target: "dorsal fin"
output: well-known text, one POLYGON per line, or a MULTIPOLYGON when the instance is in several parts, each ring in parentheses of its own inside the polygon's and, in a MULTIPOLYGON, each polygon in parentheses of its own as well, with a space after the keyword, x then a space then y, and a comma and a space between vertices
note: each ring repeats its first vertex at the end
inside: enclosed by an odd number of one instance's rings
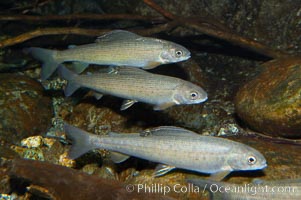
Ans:
POLYGON ((137 39, 142 37, 134 33, 128 31, 122 30, 114 30, 98 37, 95 42, 97 43, 104 42, 113 42, 122 40, 137 39))
POLYGON ((159 136, 199 136, 198 134, 189 130, 183 128, 172 126, 158 126, 160 127, 150 128, 152 129, 147 129, 141 132, 140 135, 141 136, 145 137, 150 135, 159 136))
POLYGON ((116 74, 122 75, 126 74, 126 75, 130 74, 134 75, 132 74, 144 74, 148 73, 148 75, 151 75, 151 73, 144 70, 136 67, 132 67, 128 66, 127 67, 121 66, 111 66, 105 71, 101 73, 116 74))
POLYGON ((150 75, 152 74, 142 69, 135 67, 123 67, 119 66, 121 67, 115 67, 115 74, 146 74, 146 73, 150 75))
POLYGON ((153 110, 158 111, 160 110, 164 110, 171 107, 175 105, 175 102, 164 102, 166 103, 159 104, 154 106, 153 109, 153 110))
POLYGON ((209 178, 207 179, 214 181, 221 181, 232 171, 226 170, 225 171, 221 171, 211 174, 209 178))

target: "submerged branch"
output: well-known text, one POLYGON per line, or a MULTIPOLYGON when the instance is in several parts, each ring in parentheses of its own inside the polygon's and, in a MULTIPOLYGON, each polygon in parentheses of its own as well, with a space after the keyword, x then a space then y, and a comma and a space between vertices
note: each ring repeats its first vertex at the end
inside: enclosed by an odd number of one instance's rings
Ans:
POLYGON ((111 30, 108 30, 86 29, 73 27, 66 27, 62 28, 47 28, 39 29, 27 32, 22 34, 15 37, 9 38, 2 41, 0 41, 0 48, 1 48, 14 45, 28 40, 33 38, 45 35, 52 35, 69 34, 73 34, 91 36, 95 36, 100 35, 111 30))
POLYGON ((72 14, 68 15, 47 15, 43 16, 23 15, 0 15, 0 21, 47 21, 64 20, 68 21, 69 20, 134 20, 138 21, 159 22, 157 21, 162 22, 167 21, 162 18, 163 17, 146 16, 129 14, 72 14))
POLYGON ((232 32, 229 28, 225 28, 225 26, 221 26, 221 23, 216 23, 211 20, 207 22, 209 23, 204 23, 205 20, 202 20, 202 23, 198 22, 201 20, 195 20, 191 18, 185 18, 176 16, 167 11, 160 6, 156 4, 153 0, 144 0, 144 3, 168 19, 175 20, 179 20, 179 25, 196 30, 197 31, 219 39, 222 39, 231 43, 258 53, 268 57, 273 58, 285 57, 289 55, 287 53, 273 49, 254 40, 244 37, 232 32))
MULTIPOLYGON (((170 21, 165 24, 161 24, 148 29, 139 30, 135 29, 131 31, 144 35, 150 35, 161 32, 166 31, 178 26, 186 27, 207 35, 230 42, 230 43, 250 50, 271 58, 277 58, 287 56, 288 54, 278 50, 273 49, 254 40, 241 36, 238 34, 233 32, 223 24, 215 20, 203 18, 197 18, 193 17, 185 18, 176 16, 161 7, 151 0, 144 0, 144 3, 159 13, 165 18, 170 21)), ((73 15, 57 16, 53 15, 49 16, 31 16, 27 15, 5 16, 0 16, 0 20, 23 20, 39 21, 60 20, 73 20, 77 19, 100 20, 137 20, 155 22, 167 22, 161 17, 156 17, 122 14, 98 15, 96 14, 71 14, 73 15)), ((34 30, 6 40, 0 41, 0 48, 18 44, 33 38, 46 35, 61 35, 72 34, 90 36, 98 36, 111 30, 107 29, 90 29, 71 27, 65 27, 63 28, 46 28, 34 30)))
POLYGON ((257 132, 249 130, 244 134, 247 136, 260 138, 261 140, 265 140, 269 142, 279 143, 281 144, 285 144, 296 145, 301 146, 301 139, 293 139, 277 137, 274 137, 257 132))
POLYGON ((125 185, 119 181, 101 178, 97 176, 90 175, 81 171, 45 162, 27 159, 20 159, 16 158, 11 160, 0 160, 0 176, 2 171, 4 175, 10 177, 10 183, 12 183, 9 189, 13 191, 28 190, 32 193, 34 197, 45 197, 41 199, 55 199, 59 200, 64 199, 90 200, 101 199, 118 199, 131 200, 135 199, 148 200, 158 199, 165 200, 172 200, 173 198, 167 195, 135 191, 129 192, 126 189, 125 185), (25 179, 30 185, 29 186, 21 185, 20 182, 25 179))
MULTIPOLYGON (((111 31, 111 29, 90 29, 71 27, 66 27, 62 28, 47 28, 39 29, 27 32, 17 36, 0 41, 0 48, 3 48, 9 46, 15 45, 26 41, 33 38, 48 35, 63 35, 72 34, 76 35, 93 36, 95 37, 103 34, 107 32, 111 31)), ((158 25, 152 28, 146 29, 136 30, 138 29, 129 29, 129 31, 135 32, 139 34, 147 36, 147 35, 151 35, 157 33, 170 30, 178 25, 178 22, 171 22, 162 25, 158 25)))
POLYGON ((174 19, 177 17, 171 13, 167 11, 157 4, 151 0, 144 0, 144 3, 150 7, 155 10, 163 16, 168 19, 174 19))
POLYGON ((200 24, 202 23, 194 22, 190 22, 192 21, 185 19, 187 20, 181 20, 180 24, 188 28, 191 28, 197 31, 208 35, 220 39, 230 42, 231 44, 240 46, 240 47, 248 49, 252 51, 268 57, 273 58, 285 57, 289 55, 290 54, 277 50, 273 49, 263 44, 252 39, 247 38, 239 35, 235 33, 228 31, 217 29, 218 26, 213 27, 215 26, 209 25, 211 26, 200 24))

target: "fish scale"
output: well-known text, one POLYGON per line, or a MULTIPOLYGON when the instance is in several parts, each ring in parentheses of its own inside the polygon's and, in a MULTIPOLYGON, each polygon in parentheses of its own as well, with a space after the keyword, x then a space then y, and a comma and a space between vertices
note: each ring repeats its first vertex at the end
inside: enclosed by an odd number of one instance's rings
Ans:
POLYGON ((139 69, 135 68, 119 67, 112 69, 112 72, 99 73, 87 75, 77 75, 61 65, 59 72, 63 78, 68 79, 68 84, 65 90, 65 94, 69 96, 77 89, 81 87, 92 89, 99 96, 104 94, 111 95, 126 99, 127 101, 123 103, 121 109, 125 110, 136 102, 143 102, 153 104, 155 110, 162 110, 177 104, 194 104, 204 102, 207 98, 207 93, 200 87, 187 81, 178 78, 155 74, 139 69), (190 97, 192 93, 194 97, 190 97))
POLYGON ((165 83, 162 83, 161 76, 155 78, 146 76, 136 75, 130 77, 127 75, 113 75, 99 74, 97 75, 87 75, 79 76, 77 80, 85 86, 94 90, 105 93, 114 95, 118 94, 118 96, 129 99, 133 98, 137 98, 138 100, 142 100, 141 98, 148 96, 149 100, 160 98, 163 96, 170 99, 172 94, 172 89, 179 84, 180 84, 178 80, 174 81, 169 81, 165 83), (159 80, 161 83, 157 84, 159 80))
POLYGON ((123 42, 121 43, 116 43, 94 44, 82 45, 78 47, 69 49, 67 50, 58 52, 57 59, 67 61, 78 61, 96 64, 106 65, 110 65, 115 62, 118 62, 120 66, 124 62, 125 62, 134 57, 133 66, 135 62, 142 63, 148 60, 151 60, 155 62, 159 62, 159 55, 162 50, 163 46, 153 45, 148 45, 147 48, 136 43, 123 42))
POLYGON ((266 161, 262 154, 256 150, 246 145, 233 141, 227 139, 209 136, 201 136, 195 133, 179 127, 159 127, 146 130, 147 132, 126 134, 118 133, 110 133, 104 136, 94 135, 67 124, 64 127, 67 137, 72 140, 73 145, 68 155, 73 159, 78 157, 90 150, 97 149, 105 149, 110 151, 122 153, 119 157, 121 161, 126 160, 122 156, 129 155, 168 165, 171 169, 176 167, 209 174, 214 173, 224 172, 228 173, 232 171, 245 170, 256 170, 266 167, 266 161), (256 162, 250 163, 249 157, 256 162))
POLYGON ((133 137, 128 138, 128 134, 120 134, 120 137, 117 136, 112 139, 110 136, 104 137, 96 137, 93 139, 97 140, 98 147, 110 150, 122 152, 126 154, 133 155, 133 154, 138 157, 147 157, 151 160, 155 162, 164 163, 164 161, 168 160, 168 164, 173 165, 179 166, 181 168, 187 168, 187 165, 189 165, 190 169, 197 169, 201 166, 203 168, 203 172, 211 173, 216 172, 213 166, 220 157, 224 157, 228 153, 232 151, 230 147, 225 148, 225 142, 219 147, 213 142, 218 142, 218 139, 211 141, 208 138, 200 136, 198 139, 179 136, 177 137, 161 136, 163 137, 141 137, 137 133, 133 144, 133 137), (139 149, 139 151, 135 151, 134 149, 139 149), (169 154, 164 154, 165 152, 169 152, 169 154), (207 158, 208 163, 204 158, 207 158), (163 154, 159 154, 162 152, 163 154))

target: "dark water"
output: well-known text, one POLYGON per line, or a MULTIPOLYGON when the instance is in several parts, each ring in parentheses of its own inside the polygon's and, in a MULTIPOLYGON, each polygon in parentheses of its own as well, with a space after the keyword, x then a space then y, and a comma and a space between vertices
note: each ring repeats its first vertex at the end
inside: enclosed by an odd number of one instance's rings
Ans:
MULTIPOLYGON (((0 191, 2 199, 13 199, 14 195, 21 199, 95 199, 97 195, 99 199, 169 198, 167 196, 179 199, 205 199, 209 196, 201 191, 184 191, 189 188, 186 178, 207 178, 207 175, 178 169, 158 178, 152 177, 157 163, 132 157, 124 162, 115 165, 108 158, 108 152, 103 150, 95 150, 73 161, 66 158, 66 153, 70 146, 64 135, 62 125, 64 121, 95 134, 104 134, 110 131, 132 133, 152 127, 166 125, 183 127, 203 135, 224 137, 247 144, 261 152, 266 158, 269 167, 261 171, 236 172, 229 175, 224 181, 235 183, 251 182, 255 178, 266 180, 297 179, 301 176, 299 168, 300 164, 301 103, 300 90, 301 65, 299 59, 290 57, 276 63, 262 64, 273 59, 277 59, 253 48, 225 39, 223 34, 236 33, 233 37, 249 38, 266 45, 273 52, 277 50, 292 54, 300 53, 299 45, 301 28, 298 24, 300 12, 293 2, 280 3, 269 0, 249 2, 223 1, 156 1, 160 6, 181 18, 190 17, 187 22, 192 22, 197 19, 204 32, 186 26, 154 32, 151 36, 175 42, 184 46, 193 53, 189 60, 178 63, 159 66, 149 72, 181 78, 203 87, 208 94, 208 100, 202 104, 175 106, 163 111, 153 111, 150 105, 143 103, 137 103, 127 110, 120 111, 122 99, 111 96, 105 96, 98 102, 89 90, 81 89, 71 97, 65 98, 63 92, 66 82, 55 73, 49 80, 41 81, 40 76, 41 62, 22 52, 25 47, 41 47, 49 49, 66 49, 71 44, 81 45, 94 42, 98 35, 98 31, 120 29, 142 31, 161 26, 169 21, 141 1, 97 1, 93 0, 87 1, 66 0, 62 1, 11 1, 0 2, 0 153, 1 157, 0 178, 0 191), (250 88, 246 93, 247 105, 239 106, 241 101, 235 99, 240 88, 255 78, 259 89, 250 88), (128 15, 108 20, 98 19, 95 15, 124 14, 128 15), (142 20, 127 19, 131 15, 152 16, 142 20), (25 33, 39 29, 44 30, 34 37, 25 33), (79 34, 67 34, 69 29, 82 28, 79 34), (136 191, 127 194, 125 187, 133 184, 136 191), (139 185, 147 190, 142 194, 136 193, 139 185), (73 15, 69 18, 49 19, 54 16, 64 16, 73 15), (36 162, 27 160, 13 159, 17 157, 42 161, 36 162), (259 78, 262 73, 272 68, 267 75, 259 78), (219 31, 223 33, 219 38, 213 34, 219 31), (172 190, 162 197, 167 188, 172 190), (61 165, 75 169, 63 168, 55 165, 61 165), (277 130, 283 130, 280 138, 277 130), (214 30, 212 35, 205 31, 214 30), (175 185, 184 190, 174 189, 175 185), (87 177, 83 172, 93 175, 87 177), (29 19, 21 15, 34 17, 29 19), (271 100, 278 100, 270 105, 271 100), (55 34, 48 34, 49 30, 55 34)), ((85 72, 97 73, 100 67, 92 65, 85 72)))

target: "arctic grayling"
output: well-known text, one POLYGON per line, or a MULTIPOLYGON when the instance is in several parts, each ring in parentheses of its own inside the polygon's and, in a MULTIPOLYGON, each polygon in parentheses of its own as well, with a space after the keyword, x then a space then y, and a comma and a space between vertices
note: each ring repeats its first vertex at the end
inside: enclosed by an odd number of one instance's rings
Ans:
POLYGON ((174 105, 191 104, 196 104, 201 103, 207 100, 207 94, 201 87, 187 81, 174 77, 155 74, 136 68, 122 67, 112 68, 112 71, 108 73, 98 73, 87 75, 77 75, 66 68, 62 66, 58 69, 60 74, 64 79, 68 80, 68 84, 65 90, 65 95, 69 96, 79 88, 83 87, 91 89, 96 92, 96 97, 99 99, 105 94, 116 96, 125 99, 121 108, 123 111, 131 106, 136 102, 142 102, 154 105, 154 110, 162 110, 170 107, 174 105))
POLYGON ((147 69, 150 69, 158 66, 162 64, 174 63, 186 60, 190 58, 190 52, 184 47, 178 44, 169 41, 148 37, 143 37, 134 33, 122 30, 116 30, 107 33, 99 37, 94 43, 77 46, 73 45, 69 45, 69 49, 60 51, 33 47, 26 49, 25 52, 32 54, 33 57, 43 62, 41 76, 43 80, 47 79, 57 68, 62 62, 74 62, 76 72, 80 73, 90 64, 117 66, 129 66, 147 69))
POLYGON ((69 153, 70 159, 75 159, 89 151, 95 149, 104 149, 115 152, 111 156, 112 160, 116 162, 121 162, 125 160, 130 156, 134 156, 163 164, 157 170, 155 175, 162 175, 175 168, 180 168, 210 174, 224 174, 218 177, 221 179, 231 171, 248 170, 254 170, 266 168, 266 161, 263 155, 256 150, 244 144, 221 138, 209 136, 201 136, 195 133, 185 129, 171 126, 163 126, 145 130, 140 133, 122 134, 112 132, 107 135, 103 136, 94 135, 65 123, 64 127, 67 138, 71 139, 73 144, 69 153))

